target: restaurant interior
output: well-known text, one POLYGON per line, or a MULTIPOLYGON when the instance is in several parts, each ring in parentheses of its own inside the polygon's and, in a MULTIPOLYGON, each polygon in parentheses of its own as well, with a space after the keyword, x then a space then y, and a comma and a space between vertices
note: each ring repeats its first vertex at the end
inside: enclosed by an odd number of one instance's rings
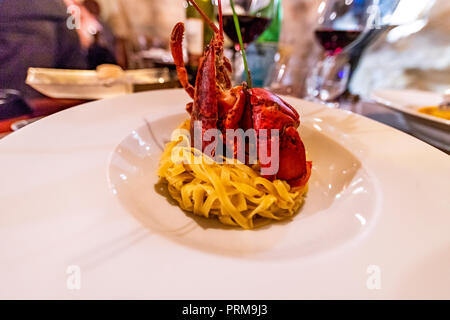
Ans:
POLYGON ((0 299, 450 299, 450 37, 450 0, 0 0, 0 244, 0 299), (30 263, 35 265, 33 273, 27 272, 30 263))

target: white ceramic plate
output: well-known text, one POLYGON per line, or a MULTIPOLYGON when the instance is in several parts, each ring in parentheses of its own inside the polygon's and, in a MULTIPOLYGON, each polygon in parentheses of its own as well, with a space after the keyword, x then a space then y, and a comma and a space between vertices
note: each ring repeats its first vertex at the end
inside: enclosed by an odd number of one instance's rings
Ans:
POLYGON ((422 107, 439 105, 443 99, 441 95, 431 92, 415 90, 395 90, 381 89, 373 91, 372 98, 375 101, 402 113, 411 132, 418 137, 446 151, 450 152, 450 120, 447 120, 421 113, 418 110, 422 107))
POLYGON ((0 141, 0 298, 232 298, 236 299, 347 298, 450 298, 450 234, 447 229, 450 222, 450 159, 448 155, 410 136, 360 116, 291 98, 286 99, 300 110, 302 120, 301 134, 314 164, 307 201, 301 212, 290 221, 251 231, 226 228, 201 218, 193 219, 160 195, 155 173, 161 145, 185 116, 184 107, 189 100, 183 91, 173 90, 130 95, 91 103, 42 119, 0 141), (79 278, 80 290, 70 290, 76 287, 79 278))

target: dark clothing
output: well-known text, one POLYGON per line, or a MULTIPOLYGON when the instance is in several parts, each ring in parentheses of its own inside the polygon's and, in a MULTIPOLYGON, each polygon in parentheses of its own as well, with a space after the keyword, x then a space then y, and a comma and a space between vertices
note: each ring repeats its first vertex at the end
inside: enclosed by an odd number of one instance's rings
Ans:
POLYGON ((64 68, 69 69, 87 69, 87 60, 80 43, 76 30, 70 30, 67 26, 68 15, 66 6, 62 0, 0 0, 0 88, 10 88, 19 90, 28 98, 40 95, 25 84, 28 67, 64 68))
POLYGON ((96 69, 96 67, 102 64, 118 64, 114 53, 115 51, 115 38, 113 33, 109 26, 105 23, 98 16, 97 18, 98 23, 102 26, 102 30, 98 34, 94 35, 94 41, 88 49, 87 62, 88 60, 88 69, 96 69))
POLYGON ((108 48, 97 43, 94 43, 89 47, 88 52, 88 68, 91 69, 96 69, 96 67, 102 64, 117 64, 117 62, 114 56, 108 48))

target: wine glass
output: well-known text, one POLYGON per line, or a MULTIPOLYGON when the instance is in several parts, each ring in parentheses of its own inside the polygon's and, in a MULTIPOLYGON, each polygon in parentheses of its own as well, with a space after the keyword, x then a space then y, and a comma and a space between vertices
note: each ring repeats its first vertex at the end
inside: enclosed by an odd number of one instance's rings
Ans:
MULTIPOLYGON (((238 19, 244 47, 244 51, 249 44, 256 40, 270 25, 276 14, 278 0, 233 0, 234 6, 238 19)), ((230 4, 230 0, 222 0, 223 20, 223 27, 226 34, 234 44, 233 58, 234 82, 237 83, 241 80, 241 76, 244 68, 243 65, 240 52, 240 45, 234 22, 232 8, 230 4)))
POLYGON ((379 0, 329 0, 322 1, 318 8, 319 17, 315 32, 315 36, 317 40, 323 48, 323 55, 314 68, 309 73, 306 83, 308 99, 328 102, 335 100, 345 92, 351 71, 351 67, 348 61, 348 55, 349 49, 365 37, 364 34, 370 33, 370 30, 380 29, 382 24, 379 5, 379 0))

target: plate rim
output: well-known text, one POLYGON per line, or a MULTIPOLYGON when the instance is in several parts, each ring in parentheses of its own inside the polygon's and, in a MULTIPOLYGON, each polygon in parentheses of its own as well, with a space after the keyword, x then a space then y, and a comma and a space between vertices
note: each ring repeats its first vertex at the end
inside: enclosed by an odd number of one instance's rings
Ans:
MULTIPOLYGON (((405 275, 401 274, 401 278, 395 281, 394 287, 387 287, 386 291, 380 292, 368 292, 363 283, 361 284, 362 288, 351 283, 348 288, 348 291, 344 290, 345 291, 339 290, 337 286, 342 285, 344 280, 337 277, 336 278, 332 271, 342 271, 344 276, 351 275, 355 268, 359 268, 359 264, 365 263, 366 259, 372 261, 373 256, 367 254, 374 250, 383 263, 387 257, 381 251, 388 240, 393 240, 393 235, 389 233, 387 240, 381 238, 380 232, 392 230, 385 226, 387 222, 396 222, 400 218, 398 217, 393 221, 391 217, 386 217, 382 215, 383 221, 381 230, 370 234, 370 238, 368 241, 366 236, 363 243, 352 243, 350 251, 348 247, 339 249, 338 253, 342 253, 342 257, 338 254, 334 256, 319 257, 323 260, 306 261, 300 260, 288 265, 274 261, 263 266, 268 270, 270 270, 279 268, 291 274, 298 273, 298 279, 294 277, 290 283, 286 283, 284 284, 288 289, 286 293, 278 291, 281 284, 276 282, 278 276, 271 277, 270 280, 275 287, 275 291, 265 290, 260 290, 258 294, 258 286, 251 290, 248 288, 247 293, 251 291, 255 294, 255 297, 273 298, 275 294, 280 293, 280 297, 297 298, 302 297, 307 298, 318 297, 321 293, 321 297, 330 298, 334 298, 338 297, 343 298, 349 297, 358 298, 377 298, 386 297, 391 298, 399 295, 403 297, 408 293, 403 290, 399 291, 398 285, 401 285, 412 278, 409 274, 405 275), (323 274, 324 278, 323 281, 329 281, 330 291, 324 292, 326 291, 319 292, 318 289, 310 291, 309 290, 311 282, 306 281, 303 289, 293 289, 293 287, 306 278, 304 271, 311 271, 314 278, 318 275, 322 276, 321 270, 313 271, 313 267, 324 260, 327 261, 336 262, 335 270, 332 268, 330 275, 323 274), (355 261, 344 261, 348 257, 355 258, 355 261), (346 269, 350 266, 353 268, 346 269)), ((46 130, 44 137, 49 137, 52 130, 61 129, 62 125, 69 123, 74 126, 74 123, 70 122, 75 116, 75 121, 82 119, 91 125, 96 124, 98 118, 90 117, 94 114, 98 116, 99 112, 107 110, 109 111, 116 110, 117 106, 125 101, 129 102, 129 96, 125 96, 122 98, 110 98, 116 100, 114 101, 107 99, 95 102, 90 102, 90 104, 96 104, 88 106, 84 105, 63 111, 48 118, 39 121, 14 133, 10 136, 0 141, 0 151, 7 150, 16 144, 16 142, 24 146, 24 143, 30 144, 28 138, 34 133, 40 132, 34 139, 42 137, 43 131, 38 131, 44 128, 48 130, 49 127, 53 128, 47 132, 46 130), (90 115, 89 118, 85 116, 90 115)), ((139 100, 142 98, 133 98, 140 101, 135 105, 129 107, 132 109, 122 109, 118 111, 114 111, 112 116, 107 118, 108 121, 105 120, 104 125, 109 127, 109 131, 102 133, 102 137, 97 141, 94 141, 94 148, 99 140, 101 142, 107 141, 107 145, 100 150, 100 156, 97 154, 93 154, 89 153, 88 155, 82 154, 87 159, 94 159, 96 165, 102 162, 102 165, 106 165, 109 163, 105 156, 106 155, 111 155, 111 152, 115 150, 115 148, 122 140, 125 137, 134 129, 142 124, 142 114, 147 114, 151 113, 152 97, 153 94, 159 98, 163 97, 161 93, 149 92, 145 93, 140 93, 143 100, 147 100, 145 103, 139 100), (115 119, 126 112, 131 113, 126 116, 127 120, 119 119, 115 119), (147 104, 148 108, 142 106, 147 104), (110 134, 110 136, 105 137, 106 134, 110 134)), ((364 138, 368 136, 373 138, 369 141, 374 148, 377 141, 373 139, 380 136, 377 135, 381 133, 382 138, 392 134, 396 137, 394 142, 388 142, 391 147, 395 143, 395 145, 400 142, 408 142, 408 144, 412 150, 405 150, 409 153, 412 152, 423 151, 425 155, 429 156, 433 159, 437 159, 440 165, 444 165, 446 169, 448 164, 450 164, 444 156, 448 156, 446 154, 439 150, 424 142, 405 133, 388 126, 354 113, 342 110, 330 109, 320 105, 314 104, 315 106, 314 112, 302 112, 302 117, 315 117, 316 110, 320 118, 321 112, 326 112, 329 117, 337 114, 336 112, 342 112, 346 114, 351 114, 351 116, 357 118, 360 125, 363 120, 363 124, 368 126, 370 130, 362 132, 358 132, 357 140, 364 140, 364 138)), ((414 250, 414 254, 406 252, 402 257, 405 262, 399 260, 400 266, 394 266, 393 273, 397 275, 404 264, 410 262, 421 262, 421 260, 417 260, 419 254, 424 252, 427 254, 435 253, 431 249, 432 244, 437 245, 437 250, 442 249, 442 245, 448 245, 450 237, 447 233, 437 232, 435 230, 434 234, 430 234, 431 237, 428 238, 426 244, 426 249, 418 247, 419 252, 414 250)), ((199 258, 204 258, 207 262, 211 262, 208 257, 201 253, 197 253, 193 251, 185 250, 181 250, 172 247, 161 241, 153 240, 156 238, 153 238, 149 241, 157 241, 155 245, 163 245, 163 251, 165 247, 174 251, 168 251, 173 253, 177 252, 182 257, 187 256, 191 259, 199 258)), ((106 173, 107 167, 96 168, 102 170, 101 177, 96 173, 94 178, 94 182, 98 182, 97 180, 101 178, 103 183, 105 184, 100 187, 96 185, 94 186, 100 194, 102 200, 114 199, 109 189, 107 190, 112 197, 105 198, 105 190, 102 188, 109 188, 106 181, 107 171, 106 173)), ((250 269, 255 266, 254 262, 246 262, 241 264, 241 260, 237 262, 227 258, 221 258, 221 260, 215 260, 219 258, 215 258, 214 262, 229 262, 232 270, 238 266, 243 268, 245 270, 250 269)), ((150 290, 146 293, 142 293, 137 287, 135 290, 128 288, 124 288, 125 292, 131 292, 133 297, 154 297, 156 296, 161 298, 161 294, 155 290, 150 290)), ((84 296, 82 291, 80 297, 88 298, 95 297, 103 297, 107 296, 112 297, 116 297, 121 296, 119 292, 113 293, 106 293, 107 289, 103 288, 102 293, 96 292, 87 292, 84 296)), ((443 205, 432 204, 432 208, 439 209, 439 212, 433 214, 430 212, 435 219, 439 215, 443 216, 443 205)), ((168 91, 166 89, 164 95, 169 95, 168 103, 170 104, 172 100, 170 100, 170 95, 179 95, 176 99, 177 104, 180 99, 180 95, 178 93, 174 94, 174 91, 168 91)), ((296 105, 301 111, 302 107, 302 100, 295 98, 288 97, 286 100, 291 101, 296 101, 296 105)), ((173 292, 170 297, 183 298, 187 297, 183 290, 183 293, 173 292)), ((218 298, 225 298, 224 293, 218 292, 211 292, 211 297, 218 298)), ((90 142, 81 140, 82 138, 79 137, 71 139, 77 142, 82 141, 85 146, 91 146, 90 142)), ((372 166, 375 160, 380 160, 379 155, 375 152, 375 158, 370 158, 368 165, 372 166)), ((236 297, 241 298, 245 298, 246 291, 244 290, 236 293, 236 297)), ((176 110, 178 111, 172 112, 165 110, 164 114, 173 114, 177 113, 184 108, 184 104, 176 110)), ((131 223, 127 220, 125 221, 121 215, 121 222, 125 222, 125 227, 121 224, 120 228, 125 228, 131 223)), ((415 208, 414 215, 416 217, 422 217, 422 212, 415 208)), ((113 208, 113 204, 101 205, 102 210, 108 210, 104 208, 113 208)), ((117 211, 116 214, 123 214, 123 208, 119 209, 114 205, 114 211, 117 211)), ((439 177, 439 183, 443 185, 445 184, 450 186, 448 182, 443 180, 443 177, 439 177)), ((382 176, 383 183, 381 186, 386 186, 386 181, 387 173, 382 176)), ((403 251, 402 243, 394 243, 394 248, 402 248, 403 251)), ((399 209, 396 202, 394 208, 388 207, 387 209, 392 211, 399 209)), ((194 262, 186 262, 186 265, 191 268, 195 265, 194 262)), ((117 266, 113 263, 105 265, 110 268, 117 268, 117 266)), ((393 204, 393 199, 391 195, 388 200, 391 207, 393 204)), ((84 127, 79 130, 95 130, 88 125, 87 129, 84 127)), ((188 101, 189 98, 183 93, 183 101, 188 101)), ((14 172, 7 174, 9 181, 12 177, 14 172)), ((0 192, 5 185, 0 180, 0 192)), ((62 295, 71 298, 70 291, 62 295)), ((200 292, 193 293, 195 297, 201 297, 200 292)), ((160 113, 156 112, 151 118, 157 118, 160 113)), ((8 239, 7 236, 0 234, 0 239, 8 239)), ((199 289, 208 285, 200 282, 199 289)), ((427 225, 432 223, 435 224, 436 222, 431 220, 427 220, 427 225)), ((406 230, 408 238, 411 237, 411 231, 406 230)), ((421 204, 425 201, 419 199, 414 201, 421 204)), ((163 291, 163 297, 168 297, 167 291, 163 291)), ((389 197, 388 191, 383 191, 382 196, 388 195, 389 197)), ((29 297, 30 293, 23 292, 23 296, 29 297)), ((436 168, 430 168, 433 170, 433 174, 436 174, 437 170, 436 168)), ((446 297, 450 296, 450 292, 444 292, 446 297)), ((425 172, 426 168, 420 168, 421 173, 425 172)), ((365 280, 365 269, 362 272, 362 276, 365 280)), ((170 257, 165 257, 166 261, 172 261, 170 257)), ((0 296, 5 296, 6 292, 0 292, 0 296)), ((55 155, 60 157, 64 150, 55 155)), ((366 155, 362 155, 359 159, 365 159, 366 155)), ((395 167, 399 167, 400 163, 394 163, 395 167)), ((412 276, 416 275, 416 271, 414 268, 412 276)), ((419 292, 415 292, 416 296, 421 296, 419 292)), ((4 162, 0 157, 0 165, 4 162)), ((0 266, 0 270, 4 270, 4 266, 0 266)), ((2 272, 0 272, 0 279, 3 277, 2 272)), ((354 150, 350 148, 349 152, 354 152, 354 150)), ((50 294, 53 298, 52 292, 45 294, 50 294)), ((384 209, 385 205, 383 202, 382 206, 384 209)), ((444 227, 441 225, 439 231, 444 227)), ((12 202, 7 201, 11 206, 12 202)), ((440 217, 441 220, 447 217, 444 217, 440 217)), ((415 227, 419 224, 414 224, 413 227, 415 227)), ((337 142, 342 144, 342 140, 337 142)), ((54 144, 56 146, 63 143, 54 144)), ((395 186, 399 186, 398 181, 395 186)), ((427 189, 427 192, 431 192, 432 191, 427 189)), ((66 157, 73 156, 69 154, 66 157)), ((13 155, 11 159, 17 156, 13 155)), ((412 188, 410 185, 408 191, 412 188)), ((84 203, 80 206, 86 206, 84 203)), ((130 255, 134 256, 135 252, 130 255)), ((11 165, 15 165, 11 161, 11 165)), ((414 176, 418 176, 417 172, 414 176)), ((12 227, 8 225, 8 227, 12 229, 12 227)), ((39 260, 35 263, 39 264, 39 260)), ((367 155, 372 157, 372 154, 367 155)), ((382 170, 382 167, 377 169, 382 170)), ((55 292, 60 292, 55 289, 55 292)), ((24 150, 28 152, 30 150, 24 150)), ((5 164, 8 164, 7 160, 5 164)), ((48 168, 49 171, 52 168, 48 168)), ((44 182, 48 184, 48 181, 44 182)), ((430 193, 427 193, 429 197, 430 193)), ((379 227, 377 222, 377 228, 379 227)), ((142 249, 139 246, 138 249, 142 249)), ((146 258, 142 260, 148 260, 146 258)), ((101 267, 105 269, 105 266, 101 267)), ((362 160, 363 165, 365 164, 362 160)), ((7 206, 11 208, 13 207, 7 206)), ((280 276, 281 278, 285 278, 280 276)), ((146 244, 147 249, 147 243, 146 244)))

